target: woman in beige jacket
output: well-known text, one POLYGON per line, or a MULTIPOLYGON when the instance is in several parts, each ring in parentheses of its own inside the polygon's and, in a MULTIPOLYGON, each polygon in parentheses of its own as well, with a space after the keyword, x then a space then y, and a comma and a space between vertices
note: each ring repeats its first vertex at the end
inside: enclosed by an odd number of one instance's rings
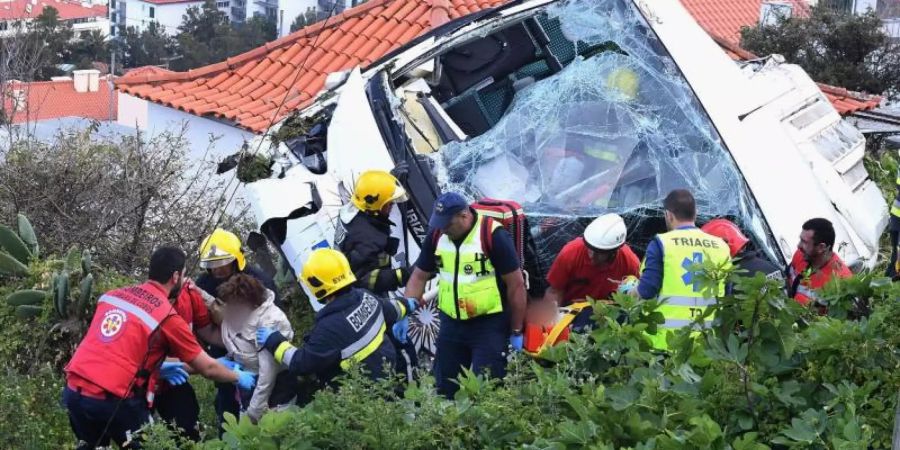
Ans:
POLYGON ((274 304, 274 293, 264 287, 253 277, 243 274, 237 274, 219 288, 219 298, 225 303, 221 330, 222 339, 230 359, 241 365, 243 369, 258 374, 257 384, 253 392, 238 392, 242 410, 253 422, 257 422, 268 409, 287 405, 293 402, 296 386, 296 380, 276 362, 269 352, 261 351, 255 340, 257 328, 264 327, 276 329, 286 336, 293 336, 292 327, 283 311, 274 304))

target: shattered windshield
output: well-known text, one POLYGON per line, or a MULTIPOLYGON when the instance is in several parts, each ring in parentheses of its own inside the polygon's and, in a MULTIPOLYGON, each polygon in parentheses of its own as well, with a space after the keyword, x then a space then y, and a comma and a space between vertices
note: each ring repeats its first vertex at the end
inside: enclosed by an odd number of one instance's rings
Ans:
MULTIPOLYGON (((692 91, 657 38, 631 3, 621 0, 586 0, 555 3, 544 10, 538 18, 551 43, 545 52, 553 52, 563 67, 551 75, 532 77, 531 82, 519 82, 536 72, 528 66, 511 76, 517 78, 508 106, 490 127, 473 134, 467 140, 448 143, 431 155, 435 162, 437 179, 443 190, 460 192, 474 199, 484 197, 517 200, 527 211, 539 272, 544 273, 563 244, 580 234, 591 219, 606 212, 619 212, 629 224, 630 240, 640 252, 648 239, 665 228, 660 210, 663 198, 674 188, 688 188, 695 194, 702 217, 723 216, 733 218, 760 243, 762 221, 737 168, 692 91)), ((476 103, 490 115, 491 95, 483 95, 476 103)))

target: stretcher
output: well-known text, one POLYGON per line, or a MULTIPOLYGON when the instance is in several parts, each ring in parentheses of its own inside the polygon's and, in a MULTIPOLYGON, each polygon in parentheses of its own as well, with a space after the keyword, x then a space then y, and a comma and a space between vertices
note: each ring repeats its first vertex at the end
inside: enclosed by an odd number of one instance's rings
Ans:
POLYGON ((567 306, 558 308, 555 317, 535 317, 543 314, 531 314, 525 328, 525 332, 523 349, 526 354, 538 358, 548 348, 567 341, 571 332, 572 324, 576 317, 586 308, 592 306, 587 302, 578 302, 567 306))

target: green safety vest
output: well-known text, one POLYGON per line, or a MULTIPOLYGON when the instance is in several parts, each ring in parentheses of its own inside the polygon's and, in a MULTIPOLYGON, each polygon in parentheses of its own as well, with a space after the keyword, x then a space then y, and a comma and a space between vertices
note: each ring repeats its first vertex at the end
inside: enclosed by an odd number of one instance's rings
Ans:
MULTIPOLYGON (((666 302, 657 310, 665 316, 665 322, 655 335, 649 335, 655 348, 663 350, 667 348, 665 329, 675 329, 690 325, 695 317, 703 314, 706 308, 714 304, 716 300, 705 296, 694 279, 694 273, 688 269, 695 264, 700 264, 710 259, 719 264, 724 261, 730 261, 730 249, 723 240, 695 228, 675 230, 659 235, 663 253, 663 279, 658 297, 666 302)), ((723 295, 725 290, 724 280, 720 283, 718 295, 723 295)), ((706 318, 707 324, 712 319, 706 318)))
MULTIPOLYGON (((452 319, 465 320, 480 316, 503 312, 502 300, 494 268, 483 249, 482 235, 483 217, 478 213, 475 223, 470 232, 458 247, 448 236, 441 235, 435 247, 435 255, 438 268, 439 285, 438 298, 438 308, 452 319)), ((491 220, 491 230, 484 230, 490 234, 501 225, 491 220)))
POLYGON ((895 198, 891 206, 890 211, 891 215, 900 218, 900 168, 898 168, 897 178, 895 182, 896 184, 897 191, 895 195, 895 198))

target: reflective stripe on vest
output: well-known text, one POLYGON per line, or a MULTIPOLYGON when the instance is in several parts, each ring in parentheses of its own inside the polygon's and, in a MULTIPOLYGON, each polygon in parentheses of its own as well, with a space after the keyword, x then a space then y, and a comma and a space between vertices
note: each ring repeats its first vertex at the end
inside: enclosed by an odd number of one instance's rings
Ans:
MULTIPOLYGON (((730 254, 727 244, 721 239, 694 228, 678 229, 659 235, 663 253, 663 277, 662 284, 658 297, 665 302, 658 310, 666 318, 656 335, 650 335, 655 348, 666 349, 666 329, 681 328, 693 323, 695 317, 702 316, 707 308, 716 302, 715 297, 706 297, 711 293, 702 292, 699 281, 695 279, 696 274, 690 269, 695 265, 701 265, 710 259, 716 265, 730 260, 730 254)), ((723 279, 717 290, 717 295, 723 295, 725 288, 723 279)), ((707 316, 705 323, 711 322, 712 318, 707 316)))
MULTIPOLYGON (((435 248, 435 256, 439 264, 439 291, 438 308, 452 319, 465 320, 480 316, 499 313, 503 311, 502 299, 496 277, 496 273, 488 255, 484 254, 482 236, 483 217, 477 213, 474 226, 458 248, 451 239, 445 235, 441 236, 435 248)), ((501 225, 491 220, 491 229, 486 231, 492 233, 501 225)))
POLYGON ((154 331, 159 326, 159 322, 146 312, 133 304, 114 296, 107 294, 105 294, 98 299, 98 303, 105 303, 125 311, 133 315, 139 319, 149 328, 150 332, 154 331))
MULTIPOLYGON (((900 217, 900 199, 895 199, 891 206, 890 212, 891 214, 892 215, 896 217, 900 217)), ((900 186, 898 186, 898 189, 900 189, 900 186)))
POLYGON ((371 355, 382 345, 386 328, 383 317, 379 317, 377 322, 373 324, 367 333, 360 339, 342 350, 341 355, 342 359, 341 364, 342 369, 347 370, 352 363, 358 363, 366 359, 371 355))

